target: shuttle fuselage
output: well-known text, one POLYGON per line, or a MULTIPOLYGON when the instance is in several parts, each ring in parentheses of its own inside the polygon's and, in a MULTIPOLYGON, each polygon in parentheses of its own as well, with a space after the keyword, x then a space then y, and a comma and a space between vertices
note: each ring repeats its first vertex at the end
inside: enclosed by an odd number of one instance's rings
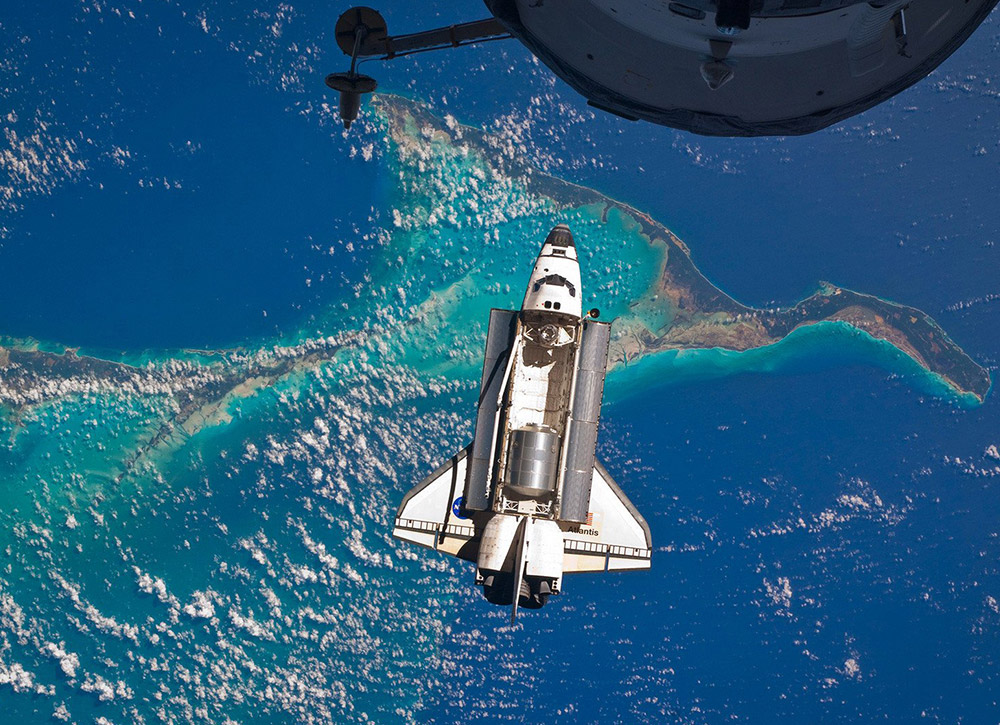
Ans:
POLYGON ((489 601, 499 604, 537 608, 561 591, 563 575, 570 572, 649 568, 651 550, 648 526, 595 457, 595 451, 609 340, 609 325, 583 315, 580 272, 575 243, 568 227, 559 225, 549 234, 534 266, 520 311, 492 310, 473 443, 413 489, 399 508, 393 534, 400 538, 476 562, 475 580, 489 601))

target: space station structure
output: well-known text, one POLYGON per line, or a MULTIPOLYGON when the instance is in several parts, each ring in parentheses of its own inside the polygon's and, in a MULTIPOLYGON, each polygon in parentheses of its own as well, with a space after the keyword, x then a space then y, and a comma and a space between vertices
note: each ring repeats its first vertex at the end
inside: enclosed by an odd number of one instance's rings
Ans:
POLYGON ((924 78, 965 42, 995 7, 999 0, 518 0, 484 0, 490 18, 402 35, 390 35, 383 17, 368 7, 351 8, 341 16, 336 28, 336 43, 352 59, 351 72, 330 74, 326 84, 341 92, 341 116, 347 125, 357 114, 361 96, 376 89, 376 81, 354 69, 357 58, 391 58, 513 37, 594 107, 631 120, 643 120, 705 135, 728 136, 796 135, 811 133, 873 107, 924 78))
POLYGON ((393 536, 475 564, 475 583, 490 603, 512 606, 512 622, 520 607, 536 609, 561 592, 566 573, 649 569, 652 556, 649 526, 595 455, 610 337, 610 324, 596 321, 597 310, 583 314, 580 267, 571 229, 561 223, 550 231, 535 263, 520 311, 493 309, 490 315, 473 441, 407 493, 395 517, 393 536))

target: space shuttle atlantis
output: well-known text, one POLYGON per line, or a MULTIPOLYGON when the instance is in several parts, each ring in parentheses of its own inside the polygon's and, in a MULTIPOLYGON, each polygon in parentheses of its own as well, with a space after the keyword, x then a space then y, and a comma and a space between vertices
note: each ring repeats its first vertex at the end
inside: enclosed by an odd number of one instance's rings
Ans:
POLYGON ((610 324, 595 321, 596 311, 582 315, 581 278, 576 248, 568 226, 560 224, 551 230, 536 261, 520 312, 497 309, 491 311, 473 442, 407 493, 395 517, 393 536, 476 564, 475 582, 489 602, 512 606, 512 623, 520 606, 537 610, 562 589, 563 576, 570 573, 649 569, 652 543, 648 525, 594 455, 610 339, 610 324))

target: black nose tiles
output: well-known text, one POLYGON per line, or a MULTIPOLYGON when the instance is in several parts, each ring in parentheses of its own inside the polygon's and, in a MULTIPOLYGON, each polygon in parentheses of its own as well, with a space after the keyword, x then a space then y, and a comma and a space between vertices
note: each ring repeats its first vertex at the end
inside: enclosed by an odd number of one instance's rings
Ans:
POLYGON ((551 230, 546 239, 546 244, 551 244, 558 247, 575 247, 573 236, 568 226, 564 224, 559 224, 551 230))

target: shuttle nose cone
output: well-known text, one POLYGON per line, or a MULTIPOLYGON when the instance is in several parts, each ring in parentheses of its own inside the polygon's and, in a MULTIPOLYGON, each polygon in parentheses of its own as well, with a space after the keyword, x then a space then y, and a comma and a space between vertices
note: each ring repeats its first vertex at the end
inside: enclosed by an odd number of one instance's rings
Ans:
POLYGON ((546 239, 546 244, 552 244, 553 246, 570 247, 575 247, 574 239, 570 230, 566 224, 558 224, 551 230, 546 239))

